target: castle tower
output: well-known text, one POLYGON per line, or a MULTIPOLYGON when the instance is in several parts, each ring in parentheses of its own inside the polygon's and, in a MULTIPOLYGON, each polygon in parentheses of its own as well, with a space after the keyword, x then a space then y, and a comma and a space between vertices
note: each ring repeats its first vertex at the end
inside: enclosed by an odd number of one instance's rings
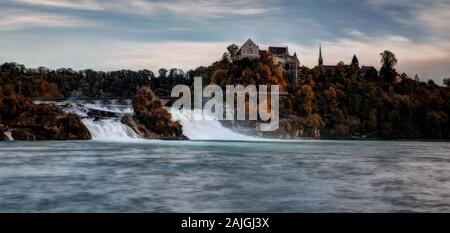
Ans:
POLYGON ((357 67, 359 67, 359 62, 355 54, 352 59, 352 65, 353 65, 357 67))
POLYGON ((322 66, 323 65, 323 61, 322 54, 321 46, 320 44, 319 51, 319 66, 322 66))
POLYGON ((298 77, 297 71, 298 73, 298 66, 300 65, 299 62, 296 52, 294 52, 293 59, 293 61, 290 68, 291 74, 290 72, 291 82, 291 87, 294 92, 297 85, 298 79, 297 75, 298 77))

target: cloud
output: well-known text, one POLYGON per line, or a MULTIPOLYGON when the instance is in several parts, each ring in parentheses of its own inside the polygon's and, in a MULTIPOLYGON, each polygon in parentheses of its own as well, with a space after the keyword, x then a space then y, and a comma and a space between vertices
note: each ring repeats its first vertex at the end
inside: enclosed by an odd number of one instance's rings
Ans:
POLYGON ((228 44, 244 42, 231 40, 251 37, 264 48, 270 43, 274 45, 288 45, 291 52, 296 51, 300 57, 302 64, 312 67, 317 64, 319 43, 322 43, 325 63, 335 64, 342 60, 348 64, 353 54, 357 54, 361 64, 378 66, 380 58, 379 53, 386 49, 393 51, 399 60, 398 72, 418 73, 420 77, 432 77, 440 83, 441 77, 450 76, 450 26, 447 22, 450 12, 450 3, 442 0, 434 0, 423 2, 408 0, 389 1, 385 0, 368 0, 370 8, 362 9, 370 11, 375 9, 388 15, 380 22, 392 23, 391 27, 377 29, 377 19, 373 19, 373 27, 357 27, 358 25, 349 23, 337 29, 330 25, 307 15, 295 14, 289 11, 289 5, 281 6, 271 1, 247 0, 242 1, 194 0, 155 1, 135 0, 124 1, 114 0, 107 1, 99 0, 9 0, 5 7, 16 7, 22 10, 12 10, 0 9, 0 61, 16 61, 30 66, 71 67, 78 69, 90 68, 106 70, 117 69, 152 69, 177 67, 187 69, 210 64, 221 57, 228 44), (65 31, 57 34, 58 38, 43 31, 23 31, 16 33, 3 31, 40 27, 79 27, 99 24, 106 25, 99 30, 86 30, 78 34, 77 30, 65 31), (121 14, 137 15, 140 17, 130 17, 121 14), (158 17, 149 19, 141 15, 158 17), (282 11, 287 14, 271 14, 282 11))
POLYGON ((93 23, 83 19, 75 17, 64 15, 52 13, 47 13, 28 10, 16 10, 10 9, 8 10, 0 10, 0 31, 8 31, 26 28, 43 27, 73 27, 88 26, 93 25, 93 23))
MULTIPOLYGON (((445 75, 450 76, 450 44, 445 40, 435 39, 426 43, 416 42, 402 36, 394 35, 381 35, 377 37, 372 37, 364 35, 343 38, 322 42, 322 50, 325 64, 335 65, 340 61, 344 61, 344 63, 349 64, 353 55, 356 54, 361 65, 373 65, 380 68, 380 53, 385 50, 390 50, 395 54, 399 62, 398 61, 397 72, 405 72, 411 76, 417 73, 423 77, 432 78, 440 83, 441 80, 445 75)), ((301 59, 302 64, 312 67, 316 65, 318 61, 318 44, 316 47, 304 46, 295 44, 289 48, 296 50, 301 59)))
POLYGON ((427 27, 437 34, 442 35, 449 36, 448 33, 450 30, 450 25, 449 21, 450 17, 450 2, 441 2, 429 7, 422 10, 417 10, 413 13, 418 17, 415 17, 417 23, 422 25, 423 27, 427 27))
POLYGON ((379 10, 385 12, 395 20, 406 26, 413 28, 416 27, 420 28, 424 31, 435 34, 432 36, 440 36, 449 38, 448 31, 450 31, 450 24, 448 23, 450 16, 450 2, 447 0, 431 0, 425 1, 403 0, 392 1, 390 0, 368 0, 369 4, 379 10), (403 8, 403 11, 398 10, 403 8))
MULTIPOLYGON (((160 68, 172 68, 191 69, 201 66, 207 66, 220 59, 230 41, 217 42, 194 42, 190 41, 168 42, 142 42, 122 41, 110 39, 103 39, 95 40, 83 38, 76 38, 66 41, 62 41, 50 39, 39 43, 30 43, 38 39, 31 37, 18 39, 11 36, 0 40, 0 44, 9 44, 8 48, 3 46, 0 56, 0 62, 15 61, 34 67, 44 65, 52 68, 67 67, 72 67, 76 69, 83 69, 90 68, 102 70, 133 69, 131 70, 148 69, 155 71, 160 68)), ((432 78, 440 84, 443 77, 450 76, 450 45, 444 41, 437 40, 427 44, 418 43, 401 36, 383 35, 373 38, 369 36, 345 37, 322 42, 323 55, 325 64, 336 65, 340 60, 350 64, 352 56, 357 55, 361 65, 373 65, 379 68, 381 52, 387 49, 395 53, 399 61, 397 68, 398 72, 405 72, 412 77, 417 72, 421 78, 432 78)), ((302 64, 313 68, 317 63, 318 55, 318 45, 312 45, 297 44, 293 42, 287 42, 290 52, 296 51, 302 64)), ((269 44, 259 44, 262 49, 267 48, 269 44)))
POLYGON ((162 68, 171 68, 192 69, 201 66, 207 66, 220 59, 226 50, 226 46, 230 43, 214 42, 168 42, 146 43, 140 43, 132 42, 130 43, 117 43, 110 51, 112 55, 109 60, 104 62, 102 66, 109 69, 121 67, 131 69, 143 69, 145 68, 155 70, 162 68))
POLYGON ((100 2, 88 0, 38 0, 40 1, 32 0, 14 0, 10 2, 13 2, 20 3, 28 5, 37 5, 49 7, 66 8, 74 9, 79 10, 105 10, 105 9, 100 2))
POLYGON ((410 75, 417 73, 422 77, 428 78, 432 78, 440 83, 442 78, 450 76, 450 29, 450 25, 447 20, 450 19, 450 2, 447 0, 430 0, 426 1, 408 0, 368 0, 369 6, 372 6, 374 9, 384 13, 403 27, 397 27, 399 35, 404 31, 413 30, 415 35, 409 38, 404 36, 382 33, 370 37, 369 35, 349 32, 347 37, 326 42, 326 51, 323 53, 329 53, 328 59, 331 64, 338 62, 343 57, 348 57, 348 62, 353 52, 357 54, 361 63, 370 64, 379 64, 379 54, 382 50, 387 49, 395 53, 399 61, 397 69, 400 72, 406 72, 410 75))
POLYGON ((141 14, 148 15, 162 13, 169 13, 193 16, 198 18, 213 17, 222 17, 231 15, 250 16, 259 15, 279 10, 278 8, 264 4, 264 1, 254 0, 245 0, 241 1, 233 0, 186 0, 164 1, 134 0, 129 0, 125 1, 119 0, 112 0, 108 1, 100 0, 43 0, 39 1, 31 0, 12 0, 16 3, 28 5, 79 10, 104 11, 124 12, 130 14, 141 14))
POLYGON ((361 37, 361 36, 365 36, 366 34, 358 30, 354 29, 348 29, 343 31, 346 31, 346 33, 352 36, 361 37))
POLYGON ((119 40, 109 39, 104 39, 96 40, 77 37, 70 40, 64 40, 62 41, 57 38, 50 38, 44 41, 40 40, 35 36, 24 37, 18 38, 11 35, 0 37, 0 45, 9 45, 1 47, 2 53, 0 53, 0 63, 11 61, 16 61, 30 67, 44 66, 55 69, 62 67, 70 67, 76 69, 85 69, 112 70, 129 69, 133 70, 146 69, 156 71, 160 68, 180 68, 185 70, 198 67, 202 65, 207 66, 213 62, 220 59, 226 50, 226 46, 230 43, 212 42, 191 42, 187 41, 173 42, 127 42, 119 40), (39 41, 39 43, 33 43, 33 41, 39 41))

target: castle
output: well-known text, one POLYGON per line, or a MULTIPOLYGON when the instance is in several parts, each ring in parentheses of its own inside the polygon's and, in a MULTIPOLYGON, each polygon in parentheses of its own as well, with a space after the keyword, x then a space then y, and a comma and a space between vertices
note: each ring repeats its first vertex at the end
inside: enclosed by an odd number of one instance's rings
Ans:
POLYGON ((250 60, 259 59, 261 50, 260 50, 258 45, 257 45, 250 39, 248 39, 240 48, 234 57, 234 60, 241 60, 245 58, 246 58, 250 60))
MULTIPOLYGON (((364 65, 360 68, 358 59, 355 54, 352 59, 351 65, 343 65, 344 69, 348 69, 352 66, 353 66, 359 69, 358 70, 360 78, 366 78, 370 76, 375 77, 378 73, 378 71, 372 66, 364 66, 364 65)), ((319 48, 319 52, 318 67, 322 67, 326 69, 333 70, 337 68, 337 65, 324 65, 323 62, 322 47, 320 44, 319 48)))
POLYGON ((298 70, 300 66, 300 60, 299 62, 296 52, 292 55, 289 54, 288 47, 279 47, 269 46, 268 51, 264 50, 260 50, 259 46, 254 43, 251 39, 248 39, 239 49, 234 56, 234 60, 238 60, 247 59, 252 60, 261 58, 261 53, 268 52, 273 55, 273 60, 274 64, 279 64, 284 70, 288 74, 291 85, 291 88, 295 88, 297 84, 298 74, 298 70))
MULTIPOLYGON (((293 55, 289 54, 288 46, 282 47, 269 46, 267 50, 261 50, 258 45, 254 43, 250 38, 237 50, 236 54, 232 54, 234 60, 238 60, 247 59, 252 60, 259 59, 262 53, 268 53, 272 54, 273 63, 281 66, 286 74, 288 75, 290 82, 291 89, 294 90, 297 85, 298 79, 298 71, 300 66, 300 62, 295 51, 293 55)), ((355 54, 352 59, 351 65, 343 65, 345 69, 349 69, 352 66, 357 67, 360 78, 366 78, 370 76, 376 76, 379 72, 372 66, 364 66, 360 67, 359 62, 355 54)), ((323 65, 322 47, 320 45, 319 50, 319 55, 318 66, 326 69, 330 69, 335 70, 337 67, 337 65, 323 65)))

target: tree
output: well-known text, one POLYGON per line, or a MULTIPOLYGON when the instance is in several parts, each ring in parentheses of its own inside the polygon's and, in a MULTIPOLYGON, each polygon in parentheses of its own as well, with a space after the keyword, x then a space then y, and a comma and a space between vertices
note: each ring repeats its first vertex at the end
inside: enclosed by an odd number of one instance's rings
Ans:
POLYGON ((163 68, 161 68, 161 70, 160 68, 158 72, 159 74, 159 78, 165 78, 168 72, 168 70, 163 68))
POLYGON ((234 59, 234 57, 238 51, 239 49, 239 48, 236 44, 232 44, 228 46, 227 49, 233 59, 234 59))
POLYGON ((395 56, 396 55, 391 52, 392 51, 386 50, 384 52, 380 53, 381 58, 381 62, 382 66, 380 70, 380 73, 382 77, 386 80, 391 82, 394 81, 396 72, 394 68, 397 63, 397 60, 395 56))
POLYGON ((443 78, 443 83, 446 87, 450 88, 450 78, 445 78, 444 80, 443 78))
POLYGON ((297 111, 300 116, 308 117, 312 114, 313 108, 314 92, 312 88, 308 85, 302 85, 298 87, 294 97, 295 110, 297 111))
POLYGON ((426 114, 426 124, 427 134, 426 136, 430 138, 438 138, 442 137, 442 129, 448 120, 448 118, 447 114, 441 111, 439 112, 435 111, 431 111, 426 114))

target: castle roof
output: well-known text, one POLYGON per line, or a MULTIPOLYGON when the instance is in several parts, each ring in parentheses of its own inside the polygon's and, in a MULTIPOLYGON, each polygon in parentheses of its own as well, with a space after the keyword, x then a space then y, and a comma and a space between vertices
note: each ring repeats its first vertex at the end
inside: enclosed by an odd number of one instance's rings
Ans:
POLYGON ((362 66, 360 70, 363 74, 364 73, 371 71, 369 70, 375 70, 376 72, 376 69, 372 66, 362 66))
POLYGON ((250 38, 243 44, 248 43, 255 44, 256 45, 250 38))
MULTIPOLYGON (((339 65, 319 65, 322 67, 326 69, 333 69, 333 70, 337 69, 339 65)), ((347 69, 351 66, 349 65, 345 64, 341 67, 345 67, 343 68, 347 69)))
POLYGON ((269 47, 268 51, 273 54, 276 55, 286 55, 284 54, 288 55, 288 49, 287 45, 286 47, 277 47, 269 46, 269 47))
POLYGON ((248 39, 241 47, 242 49, 243 46, 248 44, 250 46, 254 46, 259 47, 250 39, 248 39))

